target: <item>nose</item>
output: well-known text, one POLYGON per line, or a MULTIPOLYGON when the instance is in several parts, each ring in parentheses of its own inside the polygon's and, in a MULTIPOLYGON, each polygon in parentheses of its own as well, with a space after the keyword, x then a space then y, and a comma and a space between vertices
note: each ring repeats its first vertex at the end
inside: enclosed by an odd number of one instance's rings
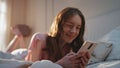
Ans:
POLYGON ((75 27, 71 28, 70 32, 75 33, 77 32, 75 31, 77 31, 75 27))

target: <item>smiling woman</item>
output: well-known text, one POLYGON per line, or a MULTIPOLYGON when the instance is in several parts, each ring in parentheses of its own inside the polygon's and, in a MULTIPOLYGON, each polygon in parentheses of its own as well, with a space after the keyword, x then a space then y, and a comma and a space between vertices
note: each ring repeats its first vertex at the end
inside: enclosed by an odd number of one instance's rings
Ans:
POLYGON ((5 42, 6 28, 6 0, 0 0, 0 40, 2 40, 2 42, 0 42, 0 50, 5 51, 5 44, 6 46, 5 42))
MULTIPOLYGON (((38 33, 34 34, 31 40, 28 50, 29 51, 27 57, 26 55, 26 60, 28 61, 32 61, 34 62, 40 60, 47 59, 45 60, 50 60, 54 62, 56 62, 72 51, 74 52, 70 55, 75 56, 70 59, 69 58, 70 63, 71 64, 67 64, 65 67, 66 68, 67 65, 70 67, 67 68, 69 68, 73 66, 75 68, 84 68, 88 61, 90 57, 89 53, 87 52, 89 51, 82 52, 78 54, 74 53, 77 52, 84 42, 83 35, 84 37, 85 21, 84 16, 80 10, 76 8, 70 7, 66 7, 68 8, 64 8, 62 11, 61 10, 55 18, 52 24, 51 28, 49 32, 45 34, 38 33), (68 65, 72 65, 70 66, 68 65), (76 56, 77 55, 79 56, 76 56)), ((63 60, 62 61, 63 63, 63 60)))

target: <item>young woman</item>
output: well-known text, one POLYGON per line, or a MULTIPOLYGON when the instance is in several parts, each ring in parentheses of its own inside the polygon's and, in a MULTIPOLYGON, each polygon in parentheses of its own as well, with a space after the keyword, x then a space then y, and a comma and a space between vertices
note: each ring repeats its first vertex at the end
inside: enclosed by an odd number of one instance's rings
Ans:
MULTIPOLYGON (((26 55, 26 60, 29 61, 34 61, 32 62, 39 60, 47 59, 52 61, 55 62, 56 62, 62 58, 68 53, 72 51, 76 53, 71 55, 75 55, 77 54, 79 57, 77 57, 77 59, 71 61, 71 63, 74 63, 74 65, 82 68, 83 66, 84 68, 87 63, 90 57, 89 58, 89 53, 87 51, 79 53, 79 54, 75 52, 77 52, 84 42, 83 35, 84 37, 85 24, 85 20, 83 15, 79 9, 71 7, 68 7, 64 9, 59 13, 58 14, 55 19, 52 25, 49 33, 47 34, 42 34, 38 33, 34 34, 34 37, 33 35, 28 51, 29 49, 29 52, 27 56, 26 55)), ((75 59, 75 56, 74 57, 75 59)))

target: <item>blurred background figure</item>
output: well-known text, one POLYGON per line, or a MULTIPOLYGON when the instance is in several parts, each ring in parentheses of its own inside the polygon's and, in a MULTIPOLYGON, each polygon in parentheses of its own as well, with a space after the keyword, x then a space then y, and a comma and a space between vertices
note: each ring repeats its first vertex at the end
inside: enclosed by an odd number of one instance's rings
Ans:
POLYGON ((7 47, 6 53, 7 52, 11 53, 14 49, 15 50, 21 48, 27 48, 27 43, 26 45, 25 38, 29 36, 30 36, 31 32, 31 28, 27 25, 23 24, 18 24, 16 25, 11 27, 11 30, 14 35, 13 39, 11 40, 7 47))

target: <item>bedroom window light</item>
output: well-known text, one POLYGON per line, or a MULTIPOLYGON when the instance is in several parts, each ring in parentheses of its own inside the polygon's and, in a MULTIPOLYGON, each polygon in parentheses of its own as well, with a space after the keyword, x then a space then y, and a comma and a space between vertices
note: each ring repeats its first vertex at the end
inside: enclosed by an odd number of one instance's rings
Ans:
POLYGON ((0 45, 0 51, 4 51, 5 49, 5 44, 6 46, 5 42, 6 28, 6 23, 7 25, 6 20, 6 0, 0 0, 0 42, 1 40, 0 45))

